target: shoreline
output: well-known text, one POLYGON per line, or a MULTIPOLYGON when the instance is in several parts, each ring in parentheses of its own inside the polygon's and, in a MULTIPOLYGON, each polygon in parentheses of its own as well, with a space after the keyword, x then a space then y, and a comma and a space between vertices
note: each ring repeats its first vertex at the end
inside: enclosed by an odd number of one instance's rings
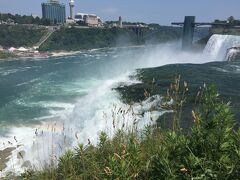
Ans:
POLYGON ((107 47, 100 48, 86 49, 82 49, 74 51, 61 50, 51 51, 47 51, 39 52, 40 54, 40 56, 32 56, 35 54, 32 54, 28 56, 23 55, 23 56, 10 57, 2 59, 0 57, 0 61, 12 61, 19 60, 36 59, 38 60, 43 59, 48 59, 52 57, 62 57, 75 55, 83 53, 98 51, 103 50, 116 50, 120 49, 137 48, 152 47, 156 47, 162 44, 151 44, 147 45, 143 44, 145 45, 133 45, 125 46, 107 47), (42 54, 44 56, 41 56, 41 52, 42 54))
MULTIPOLYGON (((119 93, 123 102, 129 104, 137 102, 142 101, 146 98, 144 94, 148 92, 151 96, 159 94, 165 96, 172 82, 173 83, 175 78, 181 75, 181 80, 186 81, 189 85, 190 93, 189 91, 189 96, 182 114, 183 118, 183 127, 188 128, 191 121, 187 115, 189 114, 194 106, 196 97, 200 87, 204 84, 211 85, 213 81, 216 86, 217 86, 222 98, 226 101, 230 101, 231 103, 232 110, 236 116, 236 117, 240 117, 240 113, 239 106, 240 96, 235 93, 235 90, 239 88, 239 85, 235 84, 222 85, 222 82, 230 82, 232 81, 237 82, 239 75, 235 73, 235 76, 226 76, 224 71, 219 71, 219 69, 226 69, 227 72, 234 64, 239 65, 239 60, 230 64, 227 62, 210 62, 202 64, 172 64, 158 67, 138 69, 137 74, 133 77, 140 81, 140 83, 122 86, 115 88, 119 93), (216 76, 210 76, 208 75, 215 75, 216 76)), ((165 119, 171 119, 168 114, 166 117, 161 117, 160 120, 165 119)), ((238 124, 240 125, 240 120, 238 120, 238 124)))
MULTIPOLYGON (((74 55, 82 53, 91 52, 102 50, 106 50, 108 49, 112 50, 117 49, 137 48, 146 47, 146 45, 133 45, 129 46, 125 46, 113 47, 108 47, 89 49, 83 49, 70 51, 64 50, 48 51, 44 51, 34 54, 35 53, 31 52, 32 53, 26 52, 26 54, 25 54, 22 52, 14 54, 14 57, 12 57, 0 58, 0 61, 9 61, 14 60, 31 59, 48 59, 52 57, 62 57, 74 55), (27 54, 29 55, 26 55, 27 54)), ((148 45, 151 46, 157 46, 158 44, 154 45, 148 45)))

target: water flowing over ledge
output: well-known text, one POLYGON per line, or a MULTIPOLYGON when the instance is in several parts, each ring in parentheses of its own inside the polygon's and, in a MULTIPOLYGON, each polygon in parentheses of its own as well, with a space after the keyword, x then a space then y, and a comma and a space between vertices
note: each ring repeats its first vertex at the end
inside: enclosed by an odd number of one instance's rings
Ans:
POLYGON ((234 47, 240 47, 240 36, 230 35, 220 35, 214 34, 216 35, 212 35, 207 44, 204 50, 204 55, 210 59, 212 59, 216 61, 220 61, 225 60, 227 52, 228 49, 234 47))
MULTIPOLYGON (((32 70, 34 73, 42 71, 37 81, 28 80, 32 88, 27 89, 8 106, 13 107, 15 102, 22 102, 17 104, 26 107, 34 104, 36 108, 44 102, 47 104, 44 108, 52 112, 52 116, 45 119, 37 119, 42 123, 39 125, 35 125, 19 127, 10 127, 11 130, 2 139, 5 143, 0 145, 0 150, 9 147, 17 147, 10 158, 6 168, 2 174, 12 171, 15 173, 20 173, 24 171, 24 165, 30 165, 25 162, 30 162, 33 167, 42 167, 47 163, 52 160, 56 161, 58 157, 70 147, 74 147, 79 143, 98 142, 97 136, 101 131, 105 131, 111 135, 117 128, 121 128, 123 124, 130 127, 137 121, 140 127, 152 123, 150 119, 156 120, 164 111, 149 111, 153 104, 158 104, 161 100, 161 96, 155 96, 156 101, 147 100, 141 103, 145 106, 141 106, 138 102, 131 107, 120 100, 118 93, 112 90, 122 82, 126 84, 138 83, 134 80, 129 79, 129 75, 134 73, 135 69, 161 66, 169 64, 178 64, 189 63, 200 64, 217 60, 221 61, 221 52, 215 49, 222 48, 222 37, 218 36, 210 39, 208 44, 205 49, 204 55, 200 53, 182 52, 177 44, 160 45, 157 47, 125 49, 121 51, 117 50, 102 50, 90 52, 83 54, 77 54, 70 57, 58 58, 43 62, 44 61, 35 62, 25 71, 15 71, 10 74, 6 75, 6 79, 19 73, 26 73, 32 70), (59 93, 51 103, 48 101, 42 101, 32 98, 43 93, 52 99, 51 93, 59 93), (66 98, 69 93, 73 99, 69 102, 61 102, 66 98), (23 156, 19 158, 19 152, 25 152, 23 156), (60 80, 56 79, 57 77, 66 78, 60 80), (132 113, 126 114, 127 110, 132 113), (113 127, 113 118, 114 122, 115 129, 113 127), (137 120, 133 117, 137 115, 137 120), (215 46, 216 43, 221 45, 215 46), (210 53, 209 57, 206 53, 210 53), (39 67, 35 65, 39 63, 39 67)), ((20 87, 30 85, 23 82, 20 87)), ((29 66, 28 62, 25 63, 29 66)))

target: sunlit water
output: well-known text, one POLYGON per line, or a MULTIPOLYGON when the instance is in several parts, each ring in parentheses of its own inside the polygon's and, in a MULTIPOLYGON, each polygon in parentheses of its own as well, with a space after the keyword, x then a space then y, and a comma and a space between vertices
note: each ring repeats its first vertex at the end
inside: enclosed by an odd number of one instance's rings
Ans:
POLYGON ((137 118, 140 127, 150 123, 150 119, 156 120, 163 112, 145 113, 143 117, 133 117, 133 113, 122 115, 118 113, 120 109, 126 112, 140 111, 141 108, 137 103, 132 109, 121 101, 118 94, 113 88, 118 86, 122 83, 128 84, 135 83, 135 80, 130 80, 128 76, 134 74, 137 68, 154 67, 168 64, 185 63, 204 63, 215 60, 207 58, 200 53, 185 53, 181 52, 178 44, 167 44, 158 46, 129 48, 107 49, 80 52, 71 56, 58 57, 54 57, 47 59, 33 59, 5 61, 0 61, 0 149, 13 146, 17 148, 11 157, 7 167, 2 174, 8 171, 21 172, 25 169, 21 167, 26 160, 31 162, 33 166, 42 167, 51 160, 55 159, 69 147, 75 146, 79 143, 97 142, 98 134, 102 131, 107 131, 111 136, 116 128, 121 128, 123 124, 126 126, 131 126, 137 118), (18 151, 24 151, 27 155, 22 158, 17 158, 18 151))

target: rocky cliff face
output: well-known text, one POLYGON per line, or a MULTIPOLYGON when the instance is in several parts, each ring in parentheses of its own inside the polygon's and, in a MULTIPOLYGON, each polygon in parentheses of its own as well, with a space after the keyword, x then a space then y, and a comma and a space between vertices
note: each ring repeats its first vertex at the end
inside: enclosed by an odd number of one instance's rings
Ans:
POLYGON ((240 47, 231 47, 233 48, 229 48, 226 53, 226 58, 225 58, 227 61, 231 61, 240 60, 240 47))

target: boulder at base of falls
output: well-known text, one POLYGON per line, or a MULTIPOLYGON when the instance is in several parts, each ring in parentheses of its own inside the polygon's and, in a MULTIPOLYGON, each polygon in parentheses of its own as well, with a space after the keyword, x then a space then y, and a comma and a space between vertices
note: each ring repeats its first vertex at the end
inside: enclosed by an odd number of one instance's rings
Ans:
POLYGON ((233 48, 229 48, 226 53, 226 58, 225 58, 227 61, 231 61, 240 60, 240 47, 231 47, 233 48))

